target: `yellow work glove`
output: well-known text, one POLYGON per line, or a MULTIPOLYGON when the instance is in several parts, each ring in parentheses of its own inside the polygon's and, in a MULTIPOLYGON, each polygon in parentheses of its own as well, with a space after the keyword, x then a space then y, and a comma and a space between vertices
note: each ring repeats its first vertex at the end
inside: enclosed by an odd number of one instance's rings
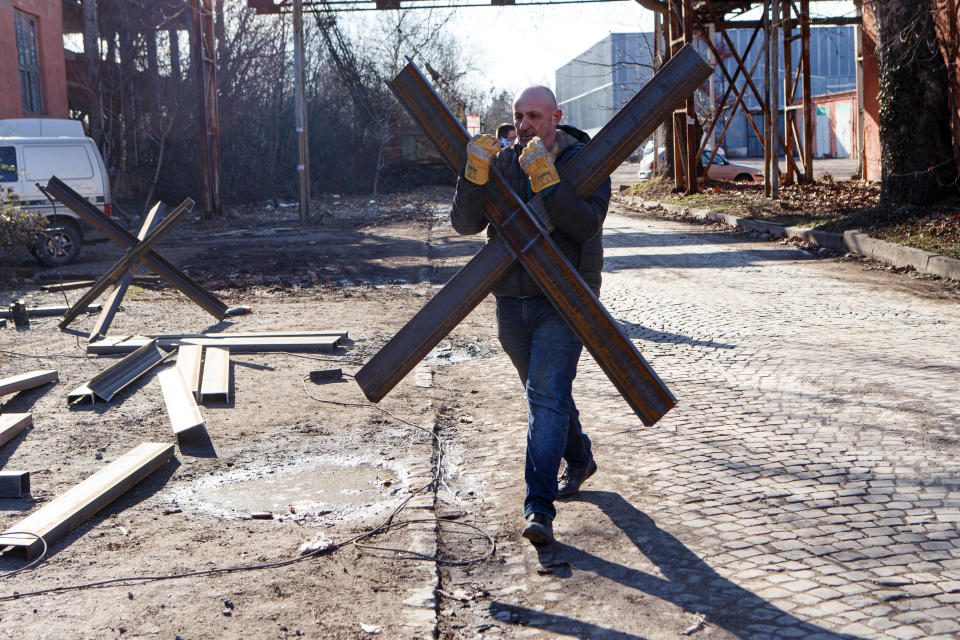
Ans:
POLYGON ((475 184, 480 185, 486 184, 488 180, 490 160, 501 148, 497 139, 487 134, 479 134, 472 137, 466 146, 467 156, 467 164, 464 172, 466 179, 475 184))
POLYGON ((560 182, 560 178, 552 160, 540 137, 534 137, 524 148, 519 158, 520 165, 530 178, 532 191, 538 193, 560 182))

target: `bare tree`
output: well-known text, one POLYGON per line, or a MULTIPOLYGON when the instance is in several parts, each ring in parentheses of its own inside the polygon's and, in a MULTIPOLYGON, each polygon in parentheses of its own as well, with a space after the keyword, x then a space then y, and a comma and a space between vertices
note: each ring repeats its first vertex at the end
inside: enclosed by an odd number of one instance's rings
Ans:
POLYGON ((884 200, 920 204, 926 204, 958 191, 957 159, 952 156, 947 68, 937 40, 933 17, 936 6, 932 0, 872 0, 870 4, 877 19, 878 27, 877 51, 880 87, 880 132, 882 159, 881 195, 884 200))

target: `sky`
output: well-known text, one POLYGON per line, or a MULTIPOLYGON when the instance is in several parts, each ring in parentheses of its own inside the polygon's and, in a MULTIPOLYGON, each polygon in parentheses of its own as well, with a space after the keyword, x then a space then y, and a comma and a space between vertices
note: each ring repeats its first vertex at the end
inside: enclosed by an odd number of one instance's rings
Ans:
MULTIPOLYGON (((482 7, 456 9, 457 32, 463 34, 466 45, 475 49, 485 81, 514 92, 533 84, 541 84, 554 88, 556 70, 582 53, 610 33, 653 30, 653 14, 632 0, 547 6, 482 7)), ((854 15, 853 2, 832 0, 825 2, 811 2, 811 13, 815 16, 854 15)), ((754 20, 760 16, 757 10, 747 15, 754 20)))

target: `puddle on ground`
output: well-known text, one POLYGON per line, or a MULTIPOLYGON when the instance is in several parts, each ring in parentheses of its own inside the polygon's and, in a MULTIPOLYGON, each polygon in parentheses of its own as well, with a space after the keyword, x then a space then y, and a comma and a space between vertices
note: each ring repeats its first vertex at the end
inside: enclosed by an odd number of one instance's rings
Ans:
POLYGON ((246 518, 257 512, 267 512, 299 521, 372 515, 397 501, 396 494, 405 483, 394 470, 369 463, 360 463, 350 466, 340 466, 315 460, 310 463, 274 468, 241 469, 203 477, 173 491, 176 503, 226 518, 246 518))

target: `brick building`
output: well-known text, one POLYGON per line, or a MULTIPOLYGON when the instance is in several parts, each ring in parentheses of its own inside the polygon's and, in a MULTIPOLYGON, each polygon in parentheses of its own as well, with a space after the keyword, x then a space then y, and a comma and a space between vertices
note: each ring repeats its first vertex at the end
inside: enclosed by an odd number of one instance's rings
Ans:
POLYGON ((67 118, 68 114, 64 51, 62 2, 58 0, 0 0, 0 118, 41 117, 67 118))

